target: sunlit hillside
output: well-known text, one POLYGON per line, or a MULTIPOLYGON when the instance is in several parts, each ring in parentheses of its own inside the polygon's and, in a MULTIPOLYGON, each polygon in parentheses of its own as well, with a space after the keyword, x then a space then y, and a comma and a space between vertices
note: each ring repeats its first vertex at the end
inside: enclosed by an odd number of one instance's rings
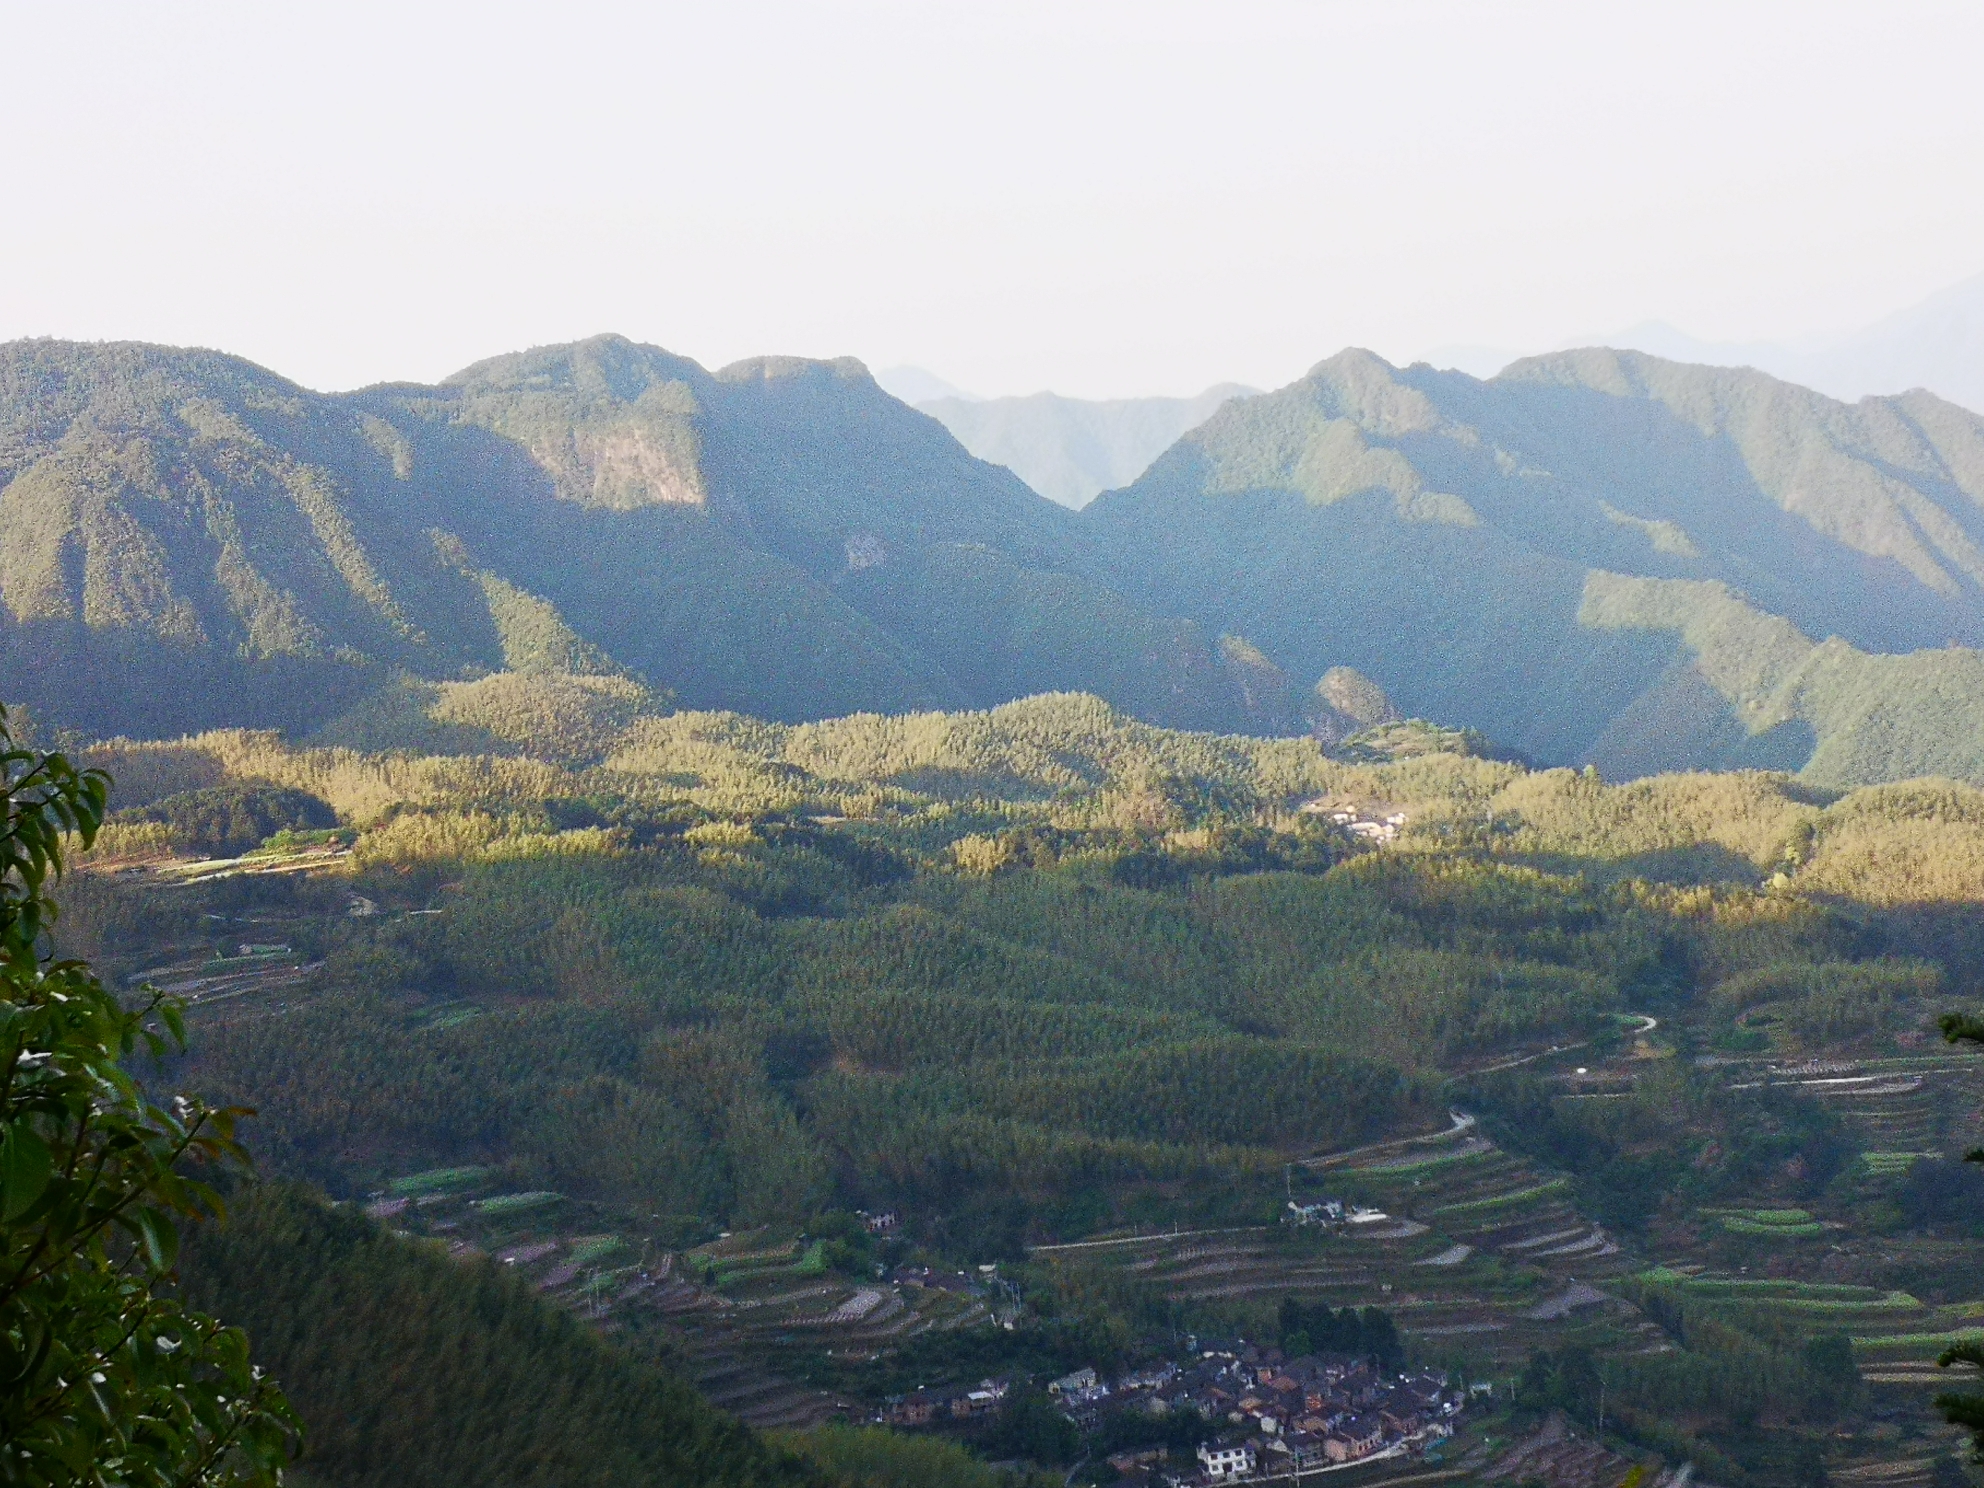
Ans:
POLYGON ((1936 772, 1977 774, 1979 643, 1984 637, 1983 421, 1924 392, 1845 405, 1750 370, 1692 367, 1600 348, 1520 361, 1489 381, 1344 351, 1285 389, 1229 405, 1182 440, 1129 489, 1103 497, 1083 515, 1107 532, 1126 584, 1212 626, 1245 634, 1290 675, 1306 678, 1343 663, 1372 676, 1405 710, 1475 727, 1546 762, 1595 762, 1610 775, 1704 766, 1796 769, 1832 785, 1936 772))
POLYGON ((216 727, 272 728, 357 746, 482 747, 457 718, 491 673, 568 674, 619 708, 730 710, 793 724, 849 714, 985 708, 1043 692, 1085 691, 1152 725, 1272 737, 1349 733, 1328 679, 1354 672, 1378 689, 1382 714, 1435 717, 1544 764, 1596 764, 1613 778, 1691 768, 1769 768, 1835 787, 1932 774, 1984 780, 1984 606, 1984 421, 1922 393, 1846 406, 1751 371, 1681 366, 1635 353, 1583 351, 1519 363, 1488 383, 1346 351, 1283 390, 1224 403, 1130 484, 1077 514, 1046 500, 877 387, 858 362, 760 358, 712 372, 658 349, 603 337, 486 360, 443 383, 318 396, 234 357, 143 346, 21 342, 0 351, 0 691, 82 734, 168 735, 216 727))
MULTIPOLYGON (((1414 1359, 1570 1402, 1602 1371, 1615 1439, 1746 1488, 1791 1488, 1808 1447, 1846 1466, 1890 1460, 1823 1443, 1898 1389, 1901 1430, 1921 1434, 1920 1370, 1976 1307, 1961 1282, 1984 1206, 1950 1158, 1975 1139, 1981 1070, 1929 1042, 1935 1017, 1971 1003, 1984 932, 1984 791, 1936 778, 1841 791, 1773 772, 1666 774, 1624 783, 1497 758, 1468 732, 1392 721, 1336 743, 1166 731, 1077 693, 982 710, 773 723, 735 713, 676 711, 625 677, 501 674, 469 682, 404 682, 302 744, 247 730, 89 744, 82 756, 117 777, 116 815, 67 887, 58 947, 188 999, 199 1088, 256 1107, 254 1141, 267 1175, 306 1184, 473 1271, 439 1270, 301 1191, 257 1200, 225 1241, 195 1247, 190 1278, 252 1325, 324 1431, 327 1482, 372 1483, 396 1421, 438 1465, 484 1460, 439 1443, 426 1397, 392 1401, 366 1383, 446 1326, 586 1376, 574 1408, 603 1423, 631 1399, 679 1410, 654 1362, 827 1463, 886 1457, 901 1439, 811 1435, 834 1418, 872 1419, 920 1384, 1156 1367, 1189 1336, 1307 1339, 1311 1306, 1373 1308, 1414 1359), (1292 1203, 1354 1202, 1381 1220, 1346 1234, 1277 1224, 1292 1203), (1827 1291, 1746 1298, 1744 1277, 1823 1259, 1827 1291), (403 1308, 390 1329, 352 1320, 414 1294, 442 1313, 403 1308), (331 1356, 304 1343, 325 1328, 352 1340, 331 1356)), ((960 1438, 982 1454, 1071 1463, 1058 1415, 1018 1447, 1020 1406, 960 1438)), ((485 1375, 488 1442, 540 1419, 508 1366, 485 1375)), ((1121 1441, 1170 1441, 1119 1415, 1121 1441)))

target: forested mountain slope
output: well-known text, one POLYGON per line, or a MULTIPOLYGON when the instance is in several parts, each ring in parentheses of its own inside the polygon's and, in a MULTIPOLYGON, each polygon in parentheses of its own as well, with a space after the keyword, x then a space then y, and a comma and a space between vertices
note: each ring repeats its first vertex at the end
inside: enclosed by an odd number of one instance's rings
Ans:
POLYGON ((278 1375, 305 1425, 304 1481, 341 1488, 444 1488, 466 1482, 511 1488, 557 1488, 590 1483, 718 1488, 823 1488, 825 1480, 705 1404, 685 1382, 603 1342, 573 1317, 541 1303, 521 1279, 480 1256, 469 1265, 402 1243, 359 1216, 334 1212, 298 1187, 271 1185, 242 1193, 227 1224, 196 1231, 181 1271, 185 1289, 200 1305, 224 1309, 233 1325, 249 1328, 261 1365, 278 1375))
POLYGON ((1054 687, 1086 687, 1153 719, 1199 726, 1287 726, 1255 706, 1257 680, 1196 626, 1144 610, 1089 576, 1100 568, 1072 517, 1005 472, 973 459, 934 422, 881 393, 858 363, 760 359, 712 373, 668 353, 609 337, 480 363, 438 387, 385 386, 343 396, 318 396, 234 357, 140 346, 23 342, 0 350, 0 660, 9 693, 88 731, 168 732, 226 721, 310 730, 384 684, 395 670, 437 680, 502 668, 636 675, 694 705, 741 707, 771 718, 990 702, 1054 687))
POLYGON ((1842 786, 1932 772, 1984 779, 1984 418, 1919 392, 1847 406, 1751 371, 1682 366, 1635 353, 1580 351, 1518 363, 1488 382, 1347 351, 1280 392, 1228 403, 1126 488, 1070 513, 968 453, 936 422, 884 394, 858 363, 757 359, 713 373, 664 351, 608 337, 484 361, 436 387, 394 385, 325 397, 218 353, 29 341, 0 349, 0 692, 84 733, 158 736, 220 725, 271 726, 361 747, 480 748, 449 712, 488 713, 457 690, 493 673, 563 675, 617 726, 675 703, 782 720, 990 705, 1041 692, 1086 691, 1154 724, 1257 734, 1343 731, 1319 677, 1354 667, 1401 713, 1472 727, 1545 763, 1596 763, 1610 775, 1758 764, 1842 786))
POLYGON ((1772 764, 1843 781, 1984 768, 1977 646, 1984 632, 1984 420, 1922 392, 1847 406, 1749 370, 1683 366, 1636 353, 1590 350, 1521 361, 1490 381, 1345 351, 1281 391, 1226 406, 1125 490, 1101 497, 1083 516, 1106 534, 1128 583, 1216 627, 1245 633, 1291 675, 1309 678, 1340 662, 1370 675, 1406 711, 1472 725, 1546 760, 1589 761, 1629 774, 1693 764, 1772 764))
MULTIPOLYGON (((1625 784, 1483 757, 1426 725, 1384 725, 1343 745, 1162 731, 1082 697, 1037 698, 986 712, 781 724, 715 712, 624 719, 544 676, 452 684, 448 726, 507 743, 518 719, 565 717, 571 740, 499 755, 366 753, 241 732, 90 747, 123 808, 67 880, 53 950, 189 999, 191 1047, 172 1084, 257 1109, 249 1136, 267 1177, 313 1183, 370 1211, 367 1220, 279 1191, 236 1197, 232 1226, 194 1237, 184 1275, 193 1297, 241 1324, 311 1426, 311 1482, 593 1482, 790 1480, 791 1469, 691 1403, 658 1363, 757 1426, 796 1427, 879 1411, 919 1385, 1042 1384, 1088 1364, 1114 1379, 1223 1339, 1293 1339, 1287 1306, 1386 1309, 1415 1361, 1522 1386, 1524 1400, 1593 1414, 1603 1379, 1612 1438, 1744 1488, 1870 1481, 1933 1488, 1921 1401, 1936 1352, 1971 1329, 1984 1188, 1954 1157, 1975 1145, 1984 1069, 1931 1040, 1937 1015, 1972 1005, 1983 934, 1984 790, 1930 779, 1836 793, 1781 774, 1670 775, 1625 784), (1292 1200, 1369 1204, 1393 1222, 1335 1229, 1275 1223, 1292 1200)), ((991 1462, 1026 1456, 1060 1480, 1115 1438, 1017 1438, 1014 1414, 955 1427, 991 1462)), ((1512 1427, 1501 1401, 1471 1403, 1455 1456, 1512 1427)))

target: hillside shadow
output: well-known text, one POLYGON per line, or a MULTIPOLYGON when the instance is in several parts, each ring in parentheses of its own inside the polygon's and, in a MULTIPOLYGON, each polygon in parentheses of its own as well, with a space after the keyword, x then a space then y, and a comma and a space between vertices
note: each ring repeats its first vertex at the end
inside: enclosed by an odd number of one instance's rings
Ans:
MULTIPOLYGON (((1488 445, 1505 447, 1578 494, 1639 518, 1672 520, 1703 550, 1700 562, 1662 558, 1648 543, 1636 546, 1639 572, 1721 577, 1817 639, 1836 634, 1865 650, 1911 650, 1959 636, 1984 637, 1984 626, 1974 609, 1941 599, 1895 561, 1864 554, 1827 537, 1764 490, 1732 437, 1705 432, 1654 398, 1615 395, 1587 387, 1520 381, 1481 384, 1434 376, 1441 401, 1486 436, 1481 449, 1465 449, 1453 440, 1424 436, 1414 441, 1413 458, 1445 469, 1485 517, 1544 549, 1590 560, 1590 513, 1566 514, 1560 502, 1538 502, 1536 482, 1504 474, 1490 466, 1488 445)), ((1839 451, 1835 458, 1880 468, 1857 453, 1839 451)))
POLYGON ((297 656, 246 658, 216 649, 186 647, 134 629, 93 629, 77 622, 48 620, 18 624, 0 610, 0 699, 61 720, 67 726, 91 735, 171 738, 218 728, 277 729, 293 735, 307 734, 337 715, 384 679, 386 670, 372 663, 297 656))
POLYGON ((411 521, 440 528, 465 543, 475 565, 554 605, 563 623, 618 664, 675 693, 686 707, 730 708, 779 721, 827 717, 862 711, 911 711, 961 702, 939 667, 912 646, 878 627, 805 570, 766 548, 744 503, 659 503, 619 509, 568 501, 522 443, 502 432, 451 419, 446 401, 367 394, 362 405, 394 424, 416 451, 415 463, 427 476, 407 498, 411 521))
POLYGON ((1607 780, 1622 781, 1683 769, 1768 770, 1794 774, 1805 767, 1819 744, 1815 729, 1803 719, 1791 719, 1760 733, 1750 733, 1735 708, 1703 678, 1676 639, 1673 648, 1676 659, 1649 688, 1614 715, 1582 761, 1596 765, 1607 780))
POLYGON ((1050 800, 1057 790, 1006 772, 996 771, 978 771, 953 767, 930 766, 898 771, 882 777, 890 784, 934 798, 952 801, 983 799, 1030 802, 1050 800))
POLYGON ((1595 882, 1609 883, 1635 879, 1666 885, 1756 886, 1764 874, 1749 858, 1715 843, 1700 843, 1609 858, 1563 853, 1524 853, 1498 856, 1498 860, 1556 874, 1581 876, 1595 882))
POLYGON ((1808 893, 1804 897, 1846 918, 1855 928, 1858 936, 1852 950, 1857 959, 1885 956, 1933 961, 1944 969, 1947 979, 1945 1003, 1984 1010, 1984 903, 1917 901, 1878 905, 1846 894, 1808 893))
POLYGON ((1595 630, 1578 624, 1587 565, 1531 547, 1492 524, 1402 520, 1395 495, 1379 488, 1319 505, 1292 491, 1267 488, 1205 496, 1190 487, 1209 478, 1205 456, 1188 445, 1167 453, 1135 488, 1102 496, 1080 515, 1104 530, 1147 595, 1159 595, 1208 627, 1247 637, 1303 684, 1334 666, 1348 666, 1381 681, 1402 713, 1469 725, 1537 760, 1555 764, 1582 758, 1608 717, 1633 701, 1673 658, 1672 638, 1641 632, 1595 630))

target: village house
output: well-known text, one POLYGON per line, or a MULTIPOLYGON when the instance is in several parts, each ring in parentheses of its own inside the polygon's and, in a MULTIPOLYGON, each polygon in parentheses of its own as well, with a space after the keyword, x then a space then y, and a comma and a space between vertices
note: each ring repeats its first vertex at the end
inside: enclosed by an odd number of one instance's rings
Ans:
POLYGON ((948 1407, 947 1391, 919 1390, 906 1396, 892 1397, 887 1403, 884 1415, 885 1424, 900 1427, 918 1427, 928 1425, 936 1417, 940 1410, 948 1407))
POLYGON ((1252 1475, 1256 1462, 1256 1454, 1252 1445, 1225 1446, 1201 1445, 1197 1450, 1197 1457, 1208 1480, 1219 1482, 1252 1475))
POLYGON ((980 1417, 996 1412, 1002 1407, 1010 1388, 1010 1380, 1002 1377, 982 1380, 977 1386, 961 1392, 953 1399, 951 1408, 954 1418, 980 1417))
POLYGON ((1299 1204, 1290 1197, 1282 1217, 1282 1223, 1298 1226, 1320 1225, 1333 1226, 1341 1224, 1345 1218, 1345 1206, 1341 1200, 1325 1198, 1306 1204, 1299 1204))
POLYGON ((1416 1408, 1402 1403, 1395 1399, 1379 1409, 1379 1419, 1386 1433, 1396 1437, 1407 1437, 1416 1434, 1423 1426, 1423 1419, 1416 1408))
POLYGON ((1278 1467, 1299 1470, 1320 1466, 1327 1460, 1322 1436, 1302 1431, 1291 1431, 1269 1444, 1268 1451, 1274 1455, 1276 1460, 1266 1464, 1270 1472, 1278 1467))
POLYGON ((1093 1390, 1100 1382, 1097 1372, 1091 1367, 1085 1367, 1053 1381, 1047 1387, 1049 1395, 1056 1397, 1093 1390))
POLYGON ((976 1386, 962 1387, 924 1388, 902 1396, 890 1397, 879 1419, 883 1424, 898 1427, 923 1427, 942 1419, 962 1420, 983 1417, 1001 1409, 1010 1389, 1010 1379, 1001 1378, 983 1380, 976 1386))
POLYGON ((1363 1411, 1376 1404, 1387 1394, 1387 1387, 1368 1366, 1361 1364, 1343 1375, 1336 1383, 1337 1390, 1357 1411, 1363 1411))
POLYGON ((1101 1405, 1110 1398, 1112 1392, 1093 1368, 1082 1368, 1050 1383, 1047 1388, 1050 1396, 1058 1405, 1063 1415, 1084 1431, 1093 1431, 1099 1426, 1101 1405))
POLYGON ((950 1273, 938 1271, 928 1266, 901 1266, 896 1268, 891 1278, 896 1284, 927 1289, 977 1295, 982 1291, 979 1285, 963 1272, 950 1273))
POLYGON ((1383 1424, 1376 1415, 1359 1415, 1346 1420, 1325 1438, 1325 1454, 1333 1462, 1355 1461, 1366 1456, 1382 1447, 1384 1436, 1383 1424))
MULTIPOLYGON (((1388 1375, 1377 1370, 1368 1359, 1336 1354, 1286 1356, 1278 1349, 1237 1342, 1204 1350, 1198 1357, 1140 1367, 1107 1384, 1093 1369, 1077 1370, 1049 1383, 1048 1390, 1060 1413, 1086 1431, 1100 1430, 1102 1411, 1194 1412, 1228 1433, 1207 1442, 1202 1454, 1212 1465, 1176 1481, 1191 1488, 1363 1460, 1371 1455, 1441 1440, 1451 1434, 1466 1395, 1439 1374, 1388 1375)), ((1144 1463, 1134 1463, 1128 1479, 1147 1477, 1144 1463)))
POLYGON ((1445 1379, 1431 1374, 1422 1374, 1406 1380, 1402 1388, 1410 1393, 1418 1403, 1422 1416, 1436 1413, 1447 1416, 1458 1414, 1462 1408, 1464 1398, 1458 1393, 1449 1393, 1445 1379))
POLYGON ((1160 1390, 1178 1377, 1179 1372, 1176 1365, 1169 1361, 1124 1375, 1117 1382, 1116 1389, 1119 1394, 1148 1390, 1160 1390))
POLYGON ((1086 1435, 1099 1429, 1101 1422, 1101 1402, 1073 1399, 1064 1397, 1060 1409, 1061 1415, 1086 1435))

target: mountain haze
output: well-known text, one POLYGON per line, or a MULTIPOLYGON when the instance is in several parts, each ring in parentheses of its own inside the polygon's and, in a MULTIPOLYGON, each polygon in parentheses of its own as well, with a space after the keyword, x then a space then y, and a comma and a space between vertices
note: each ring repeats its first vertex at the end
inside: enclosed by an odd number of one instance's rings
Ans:
POLYGON ((1195 625, 1143 610, 1091 575, 1104 568, 1074 517, 961 449, 939 424, 882 393, 859 363, 760 358, 712 372, 658 349, 607 337, 480 362, 439 386, 390 385, 339 396, 316 395, 235 357, 142 346, 21 342, 0 350, 0 640, 9 693, 90 731, 170 732, 224 722, 314 729, 400 673, 440 680, 505 669, 631 675, 694 706, 729 707, 779 719, 989 703, 1046 689, 1088 689, 1144 716, 1201 727, 1282 726, 1249 708, 1256 679, 1195 625))
POLYGON ((979 401, 978 396, 951 383, 925 368, 905 364, 879 370, 872 374, 878 386, 893 397, 913 406, 926 401, 944 398, 955 398, 967 401, 979 401))
POLYGON ((359 747, 461 752, 555 747, 576 760, 634 719, 686 706, 781 720, 990 706, 1041 692, 1088 692, 1147 722, 1199 730, 1343 737, 1406 716, 1474 729, 1543 763, 1595 763, 1611 776, 1753 764, 1842 785, 1934 772, 1984 780, 1984 421, 1925 392, 1846 404, 1760 374, 1598 348, 1524 360, 1488 381, 1348 350, 1277 392, 1225 401, 1134 480, 1076 513, 1050 502, 878 387, 859 362, 757 358, 712 372, 661 349, 605 337, 485 360, 436 386, 398 384, 321 396, 235 357, 146 346, 22 342, 0 349, 0 696, 84 733, 160 736, 224 724, 273 727, 359 747))
POLYGON ((1288 388, 1221 409, 1127 489, 1104 496, 1083 514, 1106 531, 1126 585, 1250 638, 1290 676, 1315 677, 1334 664, 1357 667, 1408 712, 1474 726, 1543 760, 1595 763, 1621 774, 1695 765, 1772 765, 1844 780, 1979 767, 1984 673, 1973 650, 1984 637, 1984 420, 1926 393, 1845 405, 1752 371, 1690 367, 1602 348, 1523 360, 1489 381, 1345 351, 1288 388))
POLYGON ((1701 340, 1664 323, 1650 322, 1608 339, 1614 344, 1689 362, 1751 366, 1845 400, 1924 387, 1973 411, 1984 412, 1984 274, 1948 287, 1916 303, 1857 330, 1800 343, 1724 343, 1701 340))
POLYGON ((950 396, 916 400, 916 407, 940 421, 974 456, 1009 468, 1036 491, 1062 505, 1078 510, 1102 491, 1130 483, 1168 446, 1233 398, 1249 396, 1256 390, 1236 384, 1219 384, 1191 398, 1150 397, 1103 401, 1078 400, 1047 392, 1027 396, 986 399, 950 396))

